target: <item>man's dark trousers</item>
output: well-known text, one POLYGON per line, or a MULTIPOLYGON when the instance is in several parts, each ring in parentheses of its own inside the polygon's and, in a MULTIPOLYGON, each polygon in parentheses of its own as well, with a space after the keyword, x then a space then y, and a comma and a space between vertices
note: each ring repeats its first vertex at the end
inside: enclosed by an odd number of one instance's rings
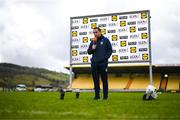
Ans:
POLYGON ((95 97, 95 99, 99 99, 100 97, 99 93, 100 91, 100 82, 99 78, 101 75, 101 79, 103 84, 103 94, 104 94, 103 98, 106 99, 108 98, 108 82, 107 77, 108 79, 107 73, 107 69, 108 63, 106 62, 91 62, 91 69, 94 83, 95 97))

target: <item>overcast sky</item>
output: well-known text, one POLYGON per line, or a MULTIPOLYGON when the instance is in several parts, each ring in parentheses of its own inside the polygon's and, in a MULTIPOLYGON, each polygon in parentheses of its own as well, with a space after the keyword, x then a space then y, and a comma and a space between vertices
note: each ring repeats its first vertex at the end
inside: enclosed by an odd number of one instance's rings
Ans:
POLYGON ((47 68, 51 70, 61 71, 65 71, 64 66, 69 66, 70 26, 70 17, 79 16, 100 14, 115 13, 144 10, 150 10, 151 14, 151 32, 152 52, 152 56, 153 64, 180 64, 180 10, 179 6, 180 4, 180 0, 112 0, 44 0, 0 0, 0 62, 4 62, 13 63, 26 66, 35 67, 40 67, 47 68))

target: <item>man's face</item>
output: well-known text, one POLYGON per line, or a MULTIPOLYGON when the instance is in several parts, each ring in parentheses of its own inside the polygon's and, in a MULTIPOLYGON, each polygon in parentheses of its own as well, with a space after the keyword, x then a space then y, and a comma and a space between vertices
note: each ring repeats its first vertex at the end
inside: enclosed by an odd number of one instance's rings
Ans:
POLYGON ((97 30, 99 29, 93 29, 93 33, 96 38, 99 38, 101 36, 101 32, 99 31, 97 30))

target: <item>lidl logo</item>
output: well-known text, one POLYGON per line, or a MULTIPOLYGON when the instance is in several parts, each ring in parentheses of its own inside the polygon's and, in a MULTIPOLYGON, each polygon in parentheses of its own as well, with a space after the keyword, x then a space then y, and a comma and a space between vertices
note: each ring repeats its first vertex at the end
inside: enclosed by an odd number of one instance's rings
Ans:
POLYGON ((117 21, 117 16, 115 15, 112 16, 112 21, 117 21))
POLYGON ((118 61, 118 55, 112 55, 112 61, 118 61))
POLYGON ((147 12, 142 12, 141 15, 141 19, 146 19, 147 17, 147 12))
POLYGON ((112 41, 117 41, 118 40, 118 36, 116 35, 112 35, 112 41))
POLYGON ((130 33, 132 33, 136 32, 136 28, 137 27, 133 26, 131 27, 130 28, 130 33))
POLYGON ((77 56, 77 50, 72 50, 72 56, 77 56))
POLYGON ((83 58, 83 62, 88 62, 88 56, 84 56, 83 58))
POLYGON ((148 34, 146 33, 141 33, 141 39, 147 39, 148 38, 148 34))
POLYGON ((116 50, 111 51, 114 53, 116 53, 116 50))
POLYGON ((72 37, 77 37, 77 31, 72 31, 72 37))
POLYGON ((136 47, 130 47, 130 53, 136 53, 136 47))
POLYGON ((120 45, 121 47, 125 47, 126 45, 126 41, 120 41, 120 45))
POLYGON ((122 27, 126 26, 126 21, 120 21, 120 27, 122 27))
POLYGON ((92 23, 91 26, 92 29, 96 27, 97 27, 97 23, 92 23))
POLYGON ((83 18, 83 24, 88 24, 88 18, 83 18))
POLYGON ((143 54, 142 55, 142 59, 144 60, 148 60, 148 55, 149 54, 145 53, 143 54))
POLYGON ((83 43, 87 43, 88 41, 88 37, 83 37, 83 43))
POLYGON ((106 34, 106 29, 101 29, 101 34, 104 35, 106 34))

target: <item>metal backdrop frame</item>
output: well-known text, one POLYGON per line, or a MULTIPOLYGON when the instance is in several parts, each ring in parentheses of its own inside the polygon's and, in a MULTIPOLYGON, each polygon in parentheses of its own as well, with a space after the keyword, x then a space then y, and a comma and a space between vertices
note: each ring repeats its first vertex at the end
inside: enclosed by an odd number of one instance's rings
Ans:
POLYGON ((149 62, 149 71, 150 81, 150 85, 153 85, 152 68, 152 59, 151 44, 151 33, 150 18, 151 18, 150 14, 150 10, 142 10, 140 11, 132 11, 130 12, 116 13, 102 14, 94 15, 78 16, 74 17, 70 17, 70 76, 69 85, 69 89, 72 89, 72 85, 73 73, 73 65, 81 65, 90 64, 90 62, 86 63, 79 63, 73 64, 72 61, 72 51, 71 53, 72 49, 71 47, 72 43, 72 19, 75 19, 87 17, 89 18, 94 17, 100 17, 105 16, 118 15, 131 14, 136 13, 147 12, 148 16, 148 32, 149 48, 149 60, 145 61, 123 61, 119 62, 121 61, 115 62, 108 62, 112 64, 113 63, 145 63, 149 62))

